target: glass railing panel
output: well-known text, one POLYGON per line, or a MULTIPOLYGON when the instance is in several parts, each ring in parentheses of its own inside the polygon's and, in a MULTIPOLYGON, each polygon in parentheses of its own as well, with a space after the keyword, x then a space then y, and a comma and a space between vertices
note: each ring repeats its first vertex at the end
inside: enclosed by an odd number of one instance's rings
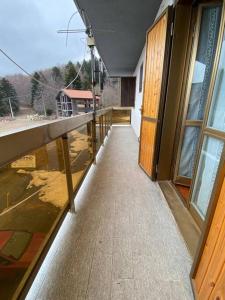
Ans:
POLYGON ((121 109, 113 109, 112 114, 112 124, 130 124, 131 122, 131 110, 121 109))
POLYGON ((73 132, 68 133, 69 145, 70 157, 71 167, 73 186, 74 190, 76 189, 86 172, 88 168, 93 161, 92 139, 91 136, 92 131, 91 126, 91 122, 90 122, 85 125, 82 126, 77 129, 72 131, 73 132))
POLYGON ((3 300, 12 298, 19 285, 24 283, 23 277, 28 275, 40 254, 62 214, 68 206, 68 195, 65 172, 62 144, 61 138, 56 140, 9 164, 4 167, 0 168, 0 279, 0 299, 3 300))

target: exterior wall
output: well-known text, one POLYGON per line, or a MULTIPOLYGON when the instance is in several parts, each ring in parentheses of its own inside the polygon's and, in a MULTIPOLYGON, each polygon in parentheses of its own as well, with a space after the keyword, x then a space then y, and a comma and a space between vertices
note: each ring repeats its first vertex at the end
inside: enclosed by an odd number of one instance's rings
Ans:
POLYGON ((107 78, 106 85, 105 83, 104 88, 102 96, 102 101, 103 107, 116 106, 121 106, 121 79, 119 78, 107 78))
POLYGON ((144 82, 145 58, 145 46, 140 57, 133 76, 137 77, 136 78, 136 82, 135 99, 135 106, 136 107, 132 108, 131 115, 131 124, 134 130, 137 137, 139 138, 140 134, 141 116, 141 111, 140 111, 142 104, 142 98, 143 94, 144 82), (139 92, 140 68, 142 64, 143 62, 143 72, 142 87, 142 91, 141 93, 139 92))

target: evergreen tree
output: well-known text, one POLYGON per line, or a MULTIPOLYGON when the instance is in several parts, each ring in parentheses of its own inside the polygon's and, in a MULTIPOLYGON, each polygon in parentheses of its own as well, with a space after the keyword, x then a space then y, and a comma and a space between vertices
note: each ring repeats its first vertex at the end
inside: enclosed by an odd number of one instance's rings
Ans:
POLYGON ((62 77, 61 70, 56 66, 51 69, 51 74, 53 81, 57 83, 57 84, 61 82, 62 81, 62 77))
MULTIPOLYGON (((68 86, 71 81, 76 77, 77 73, 77 72, 74 65, 70 60, 67 65, 65 67, 65 86, 68 86)), ((76 88, 75 86, 75 82, 72 83, 74 84, 71 84, 70 88, 76 88)))
POLYGON ((37 72, 35 72, 33 76, 34 78, 31 79, 31 104, 33 108, 34 101, 41 98, 41 94, 42 90, 41 84, 37 81, 34 79, 41 80, 41 77, 39 73, 37 72))
POLYGON ((76 80, 75 79, 74 85, 75 89, 80 89, 78 90, 82 89, 82 82, 80 77, 79 74, 76 80))
POLYGON ((18 112, 19 108, 19 104, 15 88, 14 87, 6 78, 2 78, 0 81, 0 116, 3 116, 7 114, 10 114, 11 111, 10 110, 9 99, 7 98, 10 98, 12 109, 14 113, 18 112))
POLYGON ((82 70, 84 75, 83 77, 82 88, 86 90, 92 89, 91 88, 91 82, 92 78, 91 69, 91 60, 87 61, 85 60, 83 64, 83 66, 82 70))

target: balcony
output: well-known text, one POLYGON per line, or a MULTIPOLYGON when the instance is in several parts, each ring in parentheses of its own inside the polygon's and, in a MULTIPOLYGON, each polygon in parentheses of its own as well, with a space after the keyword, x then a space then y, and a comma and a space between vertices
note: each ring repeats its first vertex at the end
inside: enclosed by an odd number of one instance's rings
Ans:
MULTIPOLYGON (((193 299, 189 276, 192 260, 178 227, 158 184, 151 181, 138 165, 138 142, 131 126, 111 126, 112 118, 111 109, 106 109, 98 112, 93 120, 93 113, 71 118, 12 134, 1 138, 4 154, 1 158, 1 180, 5 181, 4 191, 11 191, 5 194, 1 191, 1 208, 0 223, 2 235, 14 235, 1 250, 2 254, 1 272, 3 276, 1 286, 2 299, 23 298, 27 295, 26 299, 193 299), (8 145, 12 145, 13 140, 18 147, 8 149, 8 153, 4 151, 8 145), (96 134, 96 140, 92 137, 96 134)), ((122 116, 115 113, 114 122, 128 121, 125 110, 122 116)))

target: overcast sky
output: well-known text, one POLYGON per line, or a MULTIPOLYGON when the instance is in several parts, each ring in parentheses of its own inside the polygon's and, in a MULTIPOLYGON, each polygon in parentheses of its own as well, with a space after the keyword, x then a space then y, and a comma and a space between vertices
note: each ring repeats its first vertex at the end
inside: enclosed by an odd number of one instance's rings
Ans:
MULTIPOLYGON (((1 0, 0 19, 0 47, 19 64, 28 71, 31 72, 56 65, 64 64, 70 60, 74 61, 83 60, 85 47, 83 38, 85 37, 85 34, 70 34, 67 49, 66 46, 66 35, 62 34, 57 34, 57 29, 66 29, 69 20, 72 14, 77 10, 73 0, 1 0)), ((0 53, 0 76, 18 73, 23 73, 9 61, 0 53)), ((85 28, 78 13, 71 22, 70 28, 85 28)))

